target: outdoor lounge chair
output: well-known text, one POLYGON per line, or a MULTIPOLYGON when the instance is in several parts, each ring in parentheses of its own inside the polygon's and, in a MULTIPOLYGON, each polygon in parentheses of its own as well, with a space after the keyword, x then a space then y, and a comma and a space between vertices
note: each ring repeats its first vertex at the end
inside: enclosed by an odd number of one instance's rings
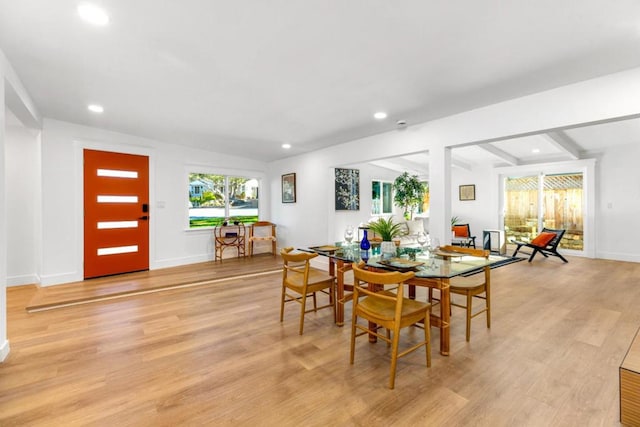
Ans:
POLYGON ((530 243, 517 241, 512 242, 517 245, 517 247, 512 256, 515 257, 521 247, 525 246, 533 250, 527 262, 531 262, 537 253, 541 253, 545 258, 550 255, 558 257, 566 263, 569 261, 557 252, 557 248, 566 230, 558 230, 543 228, 542 232, 537 236, 530 243))

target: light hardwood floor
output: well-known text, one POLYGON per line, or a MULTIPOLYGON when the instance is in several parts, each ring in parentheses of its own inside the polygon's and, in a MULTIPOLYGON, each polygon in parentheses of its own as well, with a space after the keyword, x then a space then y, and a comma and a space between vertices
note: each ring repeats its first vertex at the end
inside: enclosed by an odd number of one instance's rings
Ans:
MULTIPOLYGON (((492 329, 487 331, 482 317, 474 319, 470 343, 465 342, 464 311, 453 308, 450 357, 433 350, 433 366, 427 370, 421 350, 399 360, 395 391, 387 389, 389 357, 385 343, 370 344, 364 339, 357 343, 355 366, 349 365, 349 327, 336 327, 328 310, 307 316, 304 336, 298 336, 298 306, 287 306, 284 324, 279 322, 280 274, 274 274, 33 313, 24 310, 36 291, 33 287, 8 288, 8 333, 12 352, 0 368, 0 425, 109 425, 249 425, 253 426, 326 425, 385 426, 393 425, 458 426, 619 426, 618 368, 640 323, 640 264, 571 258, 569 263, 539 258, 532 263, 522 262, 492 270, 492 329)), ((402 339, 409 340, 420 331, 410 327, 402 339)), ((434 342, 439 339, 437 329, 432 329, 434 342)))
POLYGON ((280 257, 269 254, 261 254, 249 257, 230 258, 215 262, 205 262, 169 268, 103 277, 77 282, 60 285, 39 288, 26 307, 30 311, 44 310, 62 305, 71 305, 103 299, 125 297, 132 294, 146 293, 178 286, 196 284, 240 275, 274 271, 280 269, 282 264, 280 257))

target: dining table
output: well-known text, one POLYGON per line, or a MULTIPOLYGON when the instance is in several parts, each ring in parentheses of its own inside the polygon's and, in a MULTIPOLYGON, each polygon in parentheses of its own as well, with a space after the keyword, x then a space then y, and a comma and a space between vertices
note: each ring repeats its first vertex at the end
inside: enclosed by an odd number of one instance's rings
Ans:
POLYGON ((353 284, 345 282, 345 274, 351 270, 353 264, 365 261, 368 269, 379 270, 414 271, 415 276, 407 282, 409 298, 415 299, 416 293, 416 287, 426 287, 440 290, 440 311, 436 314, 432 309, 430 318, 431 326, 439 329, 440 335, 440 354, 448 356, 450 352, 450 280, 454 277, 482 272, 486 269, 490 269, 492 265, 504 262, 506 257, 491 254, 488 258, 457 254, 453 255, 439 250, 428 252, 414 251, 415 260, 409 260, 406 254, 401 256, 383 260, 381 255, 372 255, 362 252, 356 244, 340 246, 336 245, 314 246, 304 249, 327 257, 329 261, 329 274, 336 277, 336 323, 339 327, 344 325, 345 304, 352 299, 353 284))

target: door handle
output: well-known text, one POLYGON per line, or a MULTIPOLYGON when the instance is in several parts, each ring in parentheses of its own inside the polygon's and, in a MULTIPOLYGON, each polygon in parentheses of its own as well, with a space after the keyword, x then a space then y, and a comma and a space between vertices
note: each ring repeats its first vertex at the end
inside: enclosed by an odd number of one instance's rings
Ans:
POLYGON ((141 220, 145 220, 145 221, 149 219, 149 217, 145 215, 146 216, 142 216, 137 219, 141 220))

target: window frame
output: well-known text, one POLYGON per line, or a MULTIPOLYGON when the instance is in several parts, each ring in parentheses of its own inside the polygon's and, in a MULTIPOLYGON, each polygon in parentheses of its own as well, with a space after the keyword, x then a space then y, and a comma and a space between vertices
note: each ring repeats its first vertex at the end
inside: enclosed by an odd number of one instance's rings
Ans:
POLYGON ((380 179, 371 179, 371 215, 376 217, 381 216, 393 215, 393 182, 388 180, 380 179), (386 198, 384 189, 386 183, 389 187, 388 200, 389 211, 385 211, 385 200, 386 198), (380 199, 374 198, 374 188, 375 183, 379 184, 380 199), (376 200, 380 200, 380 212, 378 213, 374 212, 376 200))
POLYGON ((519 166, 497 167, 492 171, 492 175, 500 184, 495 187, 491 187, 492 195, 498 202, 498 214, 497 220, 504 230, 505 204, 505 181, 507 177, 516 177, 543 173, 549 175, 581 172, 583 176, 583 250, 563 249, 569 255, 592 258, 596 257, 595 242, 595 208, 596 204, 595 183, 595 173, 596 159, 584 159, 560 162, 519 166))
MULTIPOLYGON (((231 217, 231 201, 229 195, 229 178, 243 178, 248 180, 255 180, 257 184, 256 190, 257 198, 256 215, 248 215, 255 218, 256 222, 260 217, 260 213, 264 208, 265 201, 259 201, 265 197, 263 190, 264 174, 246 170, 235 170, 229 169, 187 165, 185 168, 185 178, 186 182, 185 189, 186 196, 185 225, 185 230, 190 231, 209 230, 213 229, 217 225, 197 226, 192 226, 190 212, 191 207, 190 204, 190 176, 193 174, 200 174, 224 176, 224 217, 217 216, 214 218, 223 218, 223 220, 231 217)), ((249 224, 255 221, 240 221, 249 224)))

